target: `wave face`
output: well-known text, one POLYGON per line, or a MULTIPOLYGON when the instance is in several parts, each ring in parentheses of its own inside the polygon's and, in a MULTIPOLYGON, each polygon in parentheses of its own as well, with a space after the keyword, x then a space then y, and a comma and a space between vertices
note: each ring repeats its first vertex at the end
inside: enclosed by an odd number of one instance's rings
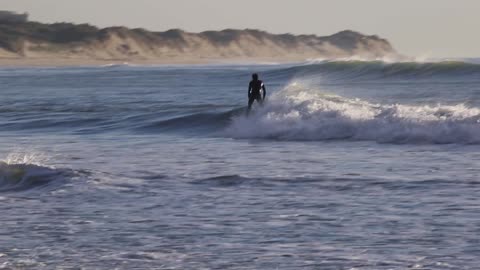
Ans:
POLYGON ((385 143, 414 143, 437 144, 457 143, 462 144, 480 144, 480 108, 471 108, 463 104, 453 105, 438 105, 434 106, 424 105, 377 104, 358 99, 350 99, 335 95, 323 94, 321 90, 308 88, 298 84, 293 84, 274 94, 265 106, 259 109, 249 117, 241 116, 235 117, 225 133, 235 138, 250 139, 254 138, 284 140, 367 140, 385 143))
POLYGON ((175 116, 171 118, 163 120, 157 120, 152 123, 145 123, 138 127, 137 130, 147 132, 151 132, 155 133, 158 132, 179 131, 177 130, 186 131, 189 133, 208 133, 214 131, 220 131, 228 125, 233 117, 241 114, 244 111, 241 107, 224 112, 200 113, 195 113, 182 116, 175 116))

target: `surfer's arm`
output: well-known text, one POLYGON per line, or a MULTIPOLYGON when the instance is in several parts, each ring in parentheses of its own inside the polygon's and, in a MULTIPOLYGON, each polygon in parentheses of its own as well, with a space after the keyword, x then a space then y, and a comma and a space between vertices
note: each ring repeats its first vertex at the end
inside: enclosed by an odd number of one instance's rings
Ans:
POLYGON ((261 99, 265 99, 266 93, 266 88, 264 84, 262 84, 263 94, 263 98, 261 99))
POLYGON ((251 98, 252 85, 251 81, 249 84, 248 91, 248 98, 251 98))

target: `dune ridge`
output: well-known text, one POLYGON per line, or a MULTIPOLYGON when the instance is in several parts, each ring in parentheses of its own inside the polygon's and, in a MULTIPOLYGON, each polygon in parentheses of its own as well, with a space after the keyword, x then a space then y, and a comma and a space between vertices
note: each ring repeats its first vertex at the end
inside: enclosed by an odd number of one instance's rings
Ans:
POLYGON ((350 30, 345 30, 329 36, 278 34, 272 34, 264 31, 249 29, 242 30, 230 29, 219 31, 207 31, 199 33, 191 33, 178 29, 174 29, 163 32, 154 32, 139 28, 131 29, 124 27, 110 27, 101 29, 88 24, 78 24, 64 23, 46 24, 35 22, 26 22, 22 23, 6 23, 0 24, 0 61, 11 59, 36 60, 47 59, 59 61, 147 61, 163 63, 168 62, 205 62, 235 60, 251 61, 258 60, 285 61, 295 61, 316 58, 332 58, 361 57, 367 59, 376 59, 384 57, 398 57, 399 55, 388 41, 377 36, 369 36, 350 30))

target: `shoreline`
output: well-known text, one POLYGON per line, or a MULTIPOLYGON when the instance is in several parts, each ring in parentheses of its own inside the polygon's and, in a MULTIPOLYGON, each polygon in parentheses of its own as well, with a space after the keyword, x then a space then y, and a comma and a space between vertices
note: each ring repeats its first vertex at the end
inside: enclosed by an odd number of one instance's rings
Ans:
POLYGON ((475 64, 480 64, 480 58, 443 58, 420 60, 410 58, 396 59, 364 59, 360 57, 341 58, 301 58, 297 57, 273 58, 256 58, 252 57, 238 58, 226 58, 222 59, 216 58, 175 58, 153 59, 98 59, 76 58, 28 58, 0 57, 0 68, 29 67, 93 67, 104 66, 125 65, 140 66, 185 65, 271 65, 294 64, 299 64, 318 61, 380 61, 388 63, 407 62, 427 63, 434 62, 457 62, 457 61, 475 64))
POLYGON ((147 59, 149 60, 141 59, 81 59, 59 58, 0 58, 0 67, 4 68, 13 67, 68 67, 91 66, 125 65, 137 65, 141 66, 170 65, 190 65, 239 64, 259 65, 262 64, 282 64, 304 62, 309 60, 307 59, 284 59, 262 58, 242 58, 220 59, 147 59))

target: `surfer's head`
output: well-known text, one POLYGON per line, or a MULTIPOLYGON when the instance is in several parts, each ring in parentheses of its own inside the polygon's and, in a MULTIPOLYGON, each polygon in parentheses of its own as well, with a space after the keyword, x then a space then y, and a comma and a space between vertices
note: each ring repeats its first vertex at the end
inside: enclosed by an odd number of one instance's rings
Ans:
POLYGON ((254 73, 253 75, 252 73, 252 79, 254 80, 258 80, 258 74, 254 73))

